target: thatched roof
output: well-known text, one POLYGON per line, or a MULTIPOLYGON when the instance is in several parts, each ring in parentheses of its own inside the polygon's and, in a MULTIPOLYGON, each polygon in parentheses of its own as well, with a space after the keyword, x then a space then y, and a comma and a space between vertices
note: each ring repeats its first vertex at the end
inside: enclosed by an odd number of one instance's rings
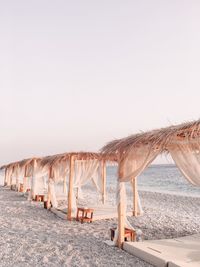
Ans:
POLYGON ((4 165, 0 167, 0 170, 2 170, 6 169, 6 166, 8 165, 4 165))
POLYGON ((113 161, 117 161, 117 159, 116 155, 105 155, 100 153, 88 152, 72 152, 68 153, 58 154, 56 155, 44 157, 41 161, 41 165, 43 166, 48 165, 48 166, 52 166, 60 162, 67 161, 73 156, 75 160, 98 160, 113 161))
POLYGON ((29 164, 30 164, 35 160, 39 161, 42 159, 38 158, 37 158, 33 157, 35 158, 24 159, 20 161, 13 162, 6 165, 1 166, 0 170, 1 169, 13 168, 19 166, 21 168, 25 167, 29 164))
POLYGON ((173 144, 174 142, 188 138, 191 139, 200 138, 200 118, 199 120, 181 124, 179 125, 173 125, 169 127, 159 129, 146 132, 143 132, 129 136, 128 137, 116 140, 110 142, 101 149, 101 152, 106 155, 113 154, 121 154, 126 152, 130 149, 132 149, 135 147, 143 146, 148 144, 153 147, 161 150, 161 152, 166 151, 168 146, 173 144))
POLYGON ((71 153, 55 154, 57 155, 48 156, 41 158, 31 158, 25 159, 21 161, 13 162, 6 165, 3 165, 0 169, 13 168, 17 166, 18 166, 21 168, 28 166, 28 165, 33 163, 34 159, 35 160, 41 164, 43 166, 52 166, 60 162, 66 161, 70 159, 71 156, 75 156, 73 157, 77 160, 91 160, 95 159, 100 160, 111 161, 116 162, 117 160, 117 156, 115 155, 109 154, 111 155, 105 155, 100 153, 88 152, 69 152, 71 153))

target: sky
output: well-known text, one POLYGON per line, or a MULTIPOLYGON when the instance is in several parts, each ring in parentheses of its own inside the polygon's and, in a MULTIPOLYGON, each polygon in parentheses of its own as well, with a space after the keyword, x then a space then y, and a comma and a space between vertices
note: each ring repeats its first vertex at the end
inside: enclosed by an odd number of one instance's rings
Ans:
MULTIPOLYGON (((124 137, 142 130, 149 130, 200 118, 199 106, 200 96, 200 1, 188 0, 150 0, 123 0, 80 1, 24 0, 0 0, 0 135, 0 165, 32 156, 42 156, 71 151, 97 151, 106 143, 114 139, 124 137)), ((159 158, 158 162, 162 163, 165 159, 159 158)))

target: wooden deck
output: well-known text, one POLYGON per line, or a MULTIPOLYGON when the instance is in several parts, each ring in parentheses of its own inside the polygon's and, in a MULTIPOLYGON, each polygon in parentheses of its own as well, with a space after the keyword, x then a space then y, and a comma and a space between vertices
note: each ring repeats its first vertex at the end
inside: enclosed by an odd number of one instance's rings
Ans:
POLYGON ((200 267, 200 234, 196 235, 188 236, 179 238, 159 240, 149 240, 141 242, 125 242, 123 246, 124 250, 137 257, 155 266, 160 267, 200 267))
MULTIPOLYGON (((94 209, 93 220, 93 221, 102 220, 108 219, 117 218, 117 215, 118 216, 116 207, 112 206, 102 205, 98 206, 91 206, 86 208, 90 208, 94 209)), ((67 219, 67 209, 56 209, 54 208, 50 210, 59 217, 63 219, 67 219)), ((127 216, 132 216, 132 212, 131 211, 127 213, 127 216)), ((72 217, 75 218, 76 216, 72 217)))

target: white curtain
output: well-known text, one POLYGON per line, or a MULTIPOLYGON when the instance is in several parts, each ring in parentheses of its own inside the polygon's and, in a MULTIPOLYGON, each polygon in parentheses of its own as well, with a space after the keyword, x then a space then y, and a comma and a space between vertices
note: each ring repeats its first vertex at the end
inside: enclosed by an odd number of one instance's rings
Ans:
POLYGON ((54 208, 57 208, 58 207, 58 203, 56 198, 55 189, 55 181, 54 183, 53 179, 49 179, 48 184, 48 191, 49 189, 51 203, 54 208))
MULTIPOLYGON (((126 182, 130 181, 131 182, 133 178, 135 178, 141 174, 144 170, 146 168, 150 165, 153 160, 157 157, 160 152, 161 151, 157 149, 153 149, 152 146, 147 145, 145 146, 139 147, 134 149, 127 153, 127 155, 124 155, 124 157, 120 163, 120 167, 119 174, 120 174, 119 181, 122 182, 126 182)), ((138 211, 143 214, 143 211, 141 205, 140 198, 138 193, 137 191, 138 197, 138 211)))
MULTIPOLYGON (((125 182, 131 182, 133 178, 135 178, 141 174, 152 162, 158 155, 160 152, 160 150, 155 148, 155 149, 148 145, 140 147, 139 147, 132 150, 125 155, 124 154, 123 158, 120 163, 119 176, 117 195, 117 207, 119 207, 119 204, 123 203, 123 207, 125 216, 125 227, 129 228, 134 230, 134 229, 129 222, 126 216, 127 204, 127 199, 126 195, 125 182)), ((140 213, 143 213, 142 207, 141 207, 139 195, 138 196, 138 209, 140 213)), ((115 244, 117 243, 118 235, 118 229, 116 230, 114 242, 115 244)))
POLYGON ((27 167, 26 176, 31 177, 31 194, 34 199, 36 194, 44 194, 46 190, 46 181, 49 174, 49 170, 48 166, 41 166, 41 164, 35 161, 35 162, 27 167))
POLYGON ((75 173, 73 182, 72 201, 72 211, 73 215, 75 215, 77 208, 75 193, 75 190, 78 190, 78 194, 80 198, 82 195, 81 187, 94 178, 94 179, 98 179, 96 177, 97 169, 98 171, 99 161, 97 160, 88 160, 86 161, 78 160, 76 161, 75 162, 75 173))
POLYGON ((103 195, 103 187, 102 172, 102 166, 103 168, 102 164, 99 164, 97 169, 95 173, 93 174, 92 179, 93 185, 94 185, 101 196, 102 199, 103 195))
POLYGON ((25 170, 24 167, 19 167, 21 166, 17 165, 13 168, 12 175, 11 184, 16 185, 16 188, 19 192, 20 187, 20 183, 23 183, 23 178, 25 174, 25 170))
POLYGON ((193 185, 197 185, 200 186, 200 144, 199 140, 193 141, 195 140, 189 140, 182 142, 178 142, 172 145, 168 149, 171 155, 177 166, 180 170, 186 179, 192 183, 193 185))
MULTIPOLYGON (((119 207, 119 204, 122 203, 123 203, 124 212, 125 216, 124 227, 130 229, 135 230, 134 228, 129 222, 126 216, 127 210, 127 200, 126 193, 125 182, 118 182, 117 189, 117 196, 116 194, 117 202, 117 207, 119 207)), ((117 245, 118 237, 118 226, 115 232, 114 239, 113 241, 115 245, 117 245)))
POLYGON ((11 184, 13 169, 13 167, 9 167, 6 169, 5 180, 8 186, 12 185, 11 184))
POLYGON ((1 169, 3 170, 0 170, 0 186, 4 186, 5 173, 5 169, 1 169))
POLYGON ((61 181, 67 180, 66 179, 66 178, 69 173, 69 162, 67 161, 62 161, 64 162, 60 162, 56 164, 52 167, 52 177, 56 182, 61 181))
POLYGON ((56 184, 57 189, 56 192, 57 196, 62 198, 65 199, 67 198, 67 187, 69 172, 69 161, 62 161, 64 162, 60 162, 53 166, 52 171, 52 177, 54 180, 56 184))
POLYGON ((120 177, 119 177, 121 182, 127 182, 140 175, 144 169, 148 167, 151 163, 158 155, 161 151, 157 149, 153 149, 151 146, 147 145, 141 147, 141 146, 137 148, 137 147, 126 154, 120 163, 120 167, 119 174, 120 172, 120 177))

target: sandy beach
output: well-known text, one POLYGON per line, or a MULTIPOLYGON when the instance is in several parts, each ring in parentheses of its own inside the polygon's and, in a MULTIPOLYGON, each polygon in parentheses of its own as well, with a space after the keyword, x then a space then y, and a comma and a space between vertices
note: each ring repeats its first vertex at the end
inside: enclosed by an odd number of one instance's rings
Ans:
MULTIPOLYGON (((150 265, 127 253, 114 247, 110 247, 102 241, 109 240, 109 229, 117 223, 116 219, 97 221, 90 224, 81 224, 74 221, 72 222, 65 221, 57 217, 52 213, 44 209, 42 203, 32 202, 27 201, 23 196, 24 195, 2 187, 0 189, 0 232, 0 242, 1 246, 0 253, 0 266, 144 266, 146 267, 150 265)), ((176 237, 198 233, 200 232, 200 198, 186 197, 155 193, 145 192, 141 192, 141 199, 145 213, 142 217, 134 218, 129 218, 134 227, 142 229, 145 239, 155 239, 176 237)))

